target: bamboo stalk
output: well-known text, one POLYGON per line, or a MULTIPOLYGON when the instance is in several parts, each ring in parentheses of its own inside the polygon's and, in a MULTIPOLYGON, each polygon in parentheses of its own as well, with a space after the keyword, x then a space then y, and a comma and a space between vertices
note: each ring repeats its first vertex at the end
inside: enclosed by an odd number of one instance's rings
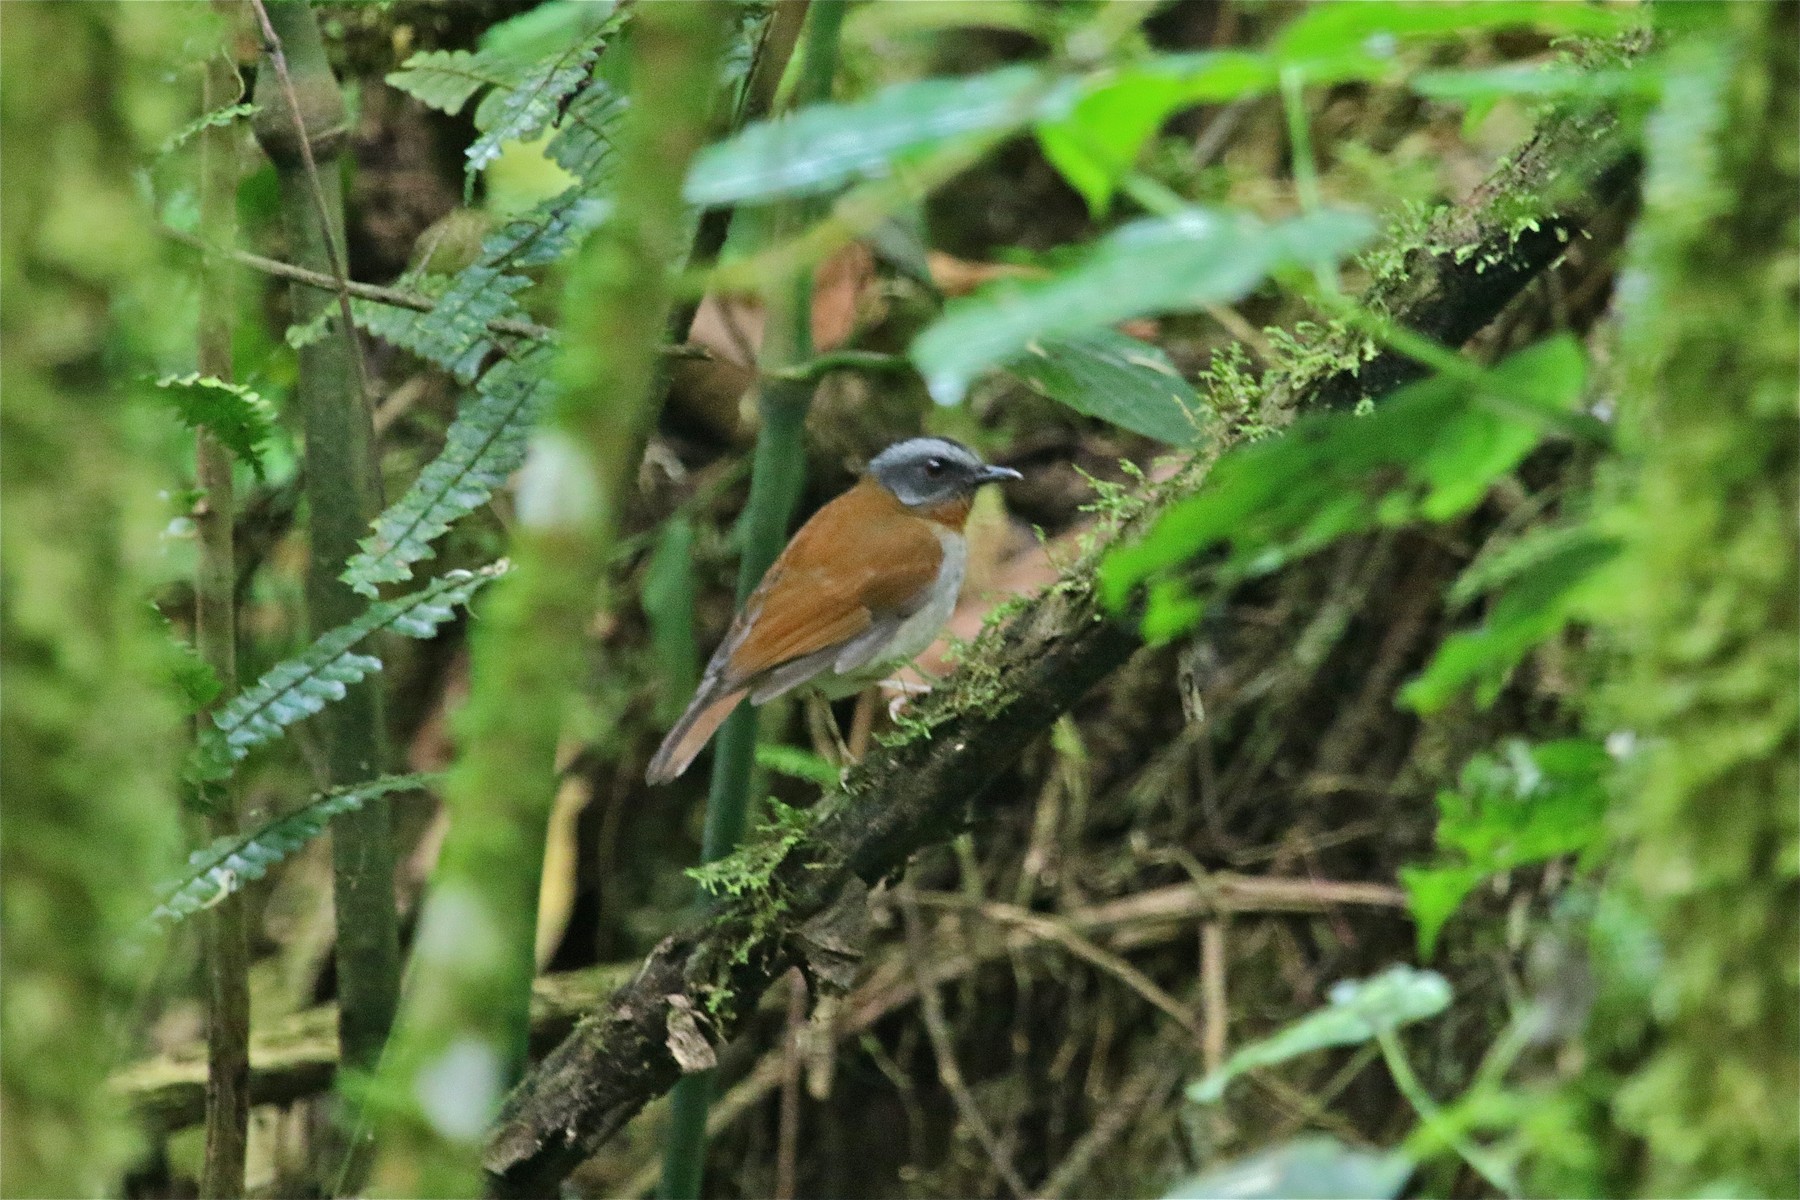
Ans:
MULTIPOLYGON (((736 597, 741 609, 783 547, 805 476, 804 422, 815 385, 813 380, 782 378, 779 374, 811 359, 812 271, 804 267, 774 281, 765 291, 766 324, 758 367, 765 372, 758 398, 760 416, 736 597)), ((742 838, 751 787, 758 714, 750 704, 741 704, 727 719, 716 741, 700 860, 706 864, 729 854, 742 838)), ((688 1200, 699 1195, 704 1172, 707 1112, 713 1087, 712 1071, 686 1075, 675 1085, 661 1194, 667 1200, 688 1200)), ((806 21, 803 77, 793 92, 797 106, 827 97, 834 70, 845 5, 839 0, 819 0, 806 21)), ((802 225, 811 206, 801 202, 790 205, 775 224, 778 239, 802 225)))
MULTIPOLYGON (((276 167, 284 223, 299 265, 344 279, 342 190, 339 166, 346 117, 343 100, 330 69, 315 15, 302 0, 252 1, 267 42, 256 88, 255 134, 276 167)), ((305 476, 310 518, 306 590, 309 624, 319 631, 352 621, 365 603, 337 578, 381 504, 370 409, 345 290, 338 290, 339 328, 299 351, 299 394, 306 454, 305 476)), ((344 1062, 367 1070, 377 1062, 394 1015, 399 963, 389 805, 379 799, 337 819, 332 828, 340 1033, 344 1062)), ((379 775, 385 756, 382 706, 378 687, 364 681, 316 717, 329 787, 353 784, 379 775)), ((329 300, 314 290, 297 284, 289 292, 295 322, 311 321, 329 300)))
MULTIPOLYGON (((205 982, 208 1048, 202 1197, 236 1197, 244 1193, 248 1112, 250 1011, 247 918, 241 893, 211 908, 205 915, 205 982)), ((193 513, 199 551, 195 585, 195 636, 198 652, 220 682, 222 698, 236 691, 234 505, 231 453, 206 429, 197 436, 196 477, 204 496, 193 513)), ((236 234, 237 130, 215 125, 201 134, 199 181, 201 224, 216 238, 229 244, 236 234)), ((201 266, 196 366, 203 375, 232 380, 233 295, 230 265, 211 259, 201 266)), ((243 89, 233 65, 222 51, 209 58, 203 78, 202 110, 209 112, 235 101, 243 89)), ((212 838, 239 833, 241 815, 236 784, 228 781, 207 790, 206 833, 212 838)), ((220 12, 230 16, 233 6, 219 5, 220 12)))
POLYGON ((574 262, 565 292, 561 394, 531 449, 519 490, 514 576, 500 584, 475 629, 471 694, 460 724, 464 753, 446 789, 453 822, 423 911, 405 1012, 377 1090, 382 1137, 373 1190, 388 1195, 469 1195, 479 1187, 481 1143, 503 1093, 524 1068, 538 890, 562 718, 584 675, 583 631, 589 628, 616 527, 653 419, 652 385, 672 292, 671 269, 686 247, 681 187, 690 160, 704 140, 728 12, 721 3, 644 5, 632 25, 632 95, 616 149, 619 177, 631 182, 619 191, 613 216, 574 262))

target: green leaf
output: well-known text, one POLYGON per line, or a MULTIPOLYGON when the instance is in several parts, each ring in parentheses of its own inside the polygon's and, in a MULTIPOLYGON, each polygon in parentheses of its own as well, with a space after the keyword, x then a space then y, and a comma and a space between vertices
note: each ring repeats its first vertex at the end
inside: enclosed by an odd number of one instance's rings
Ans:
POLYGON ((1484 880, 1500 873, 1567 855, 1590 853, 1602 840, 1613 761, 1602 744, 1592 739, 1574 738, 1533 745, 1517 739, 1505 743, 1497 754, 1478 755, 1464 768, 1457 789, 1439 792, 1438 861, 1428 866, 1402 868, 1401 875, 1417 925, 1421 954, 1430 956, 1443 926, 1471 891, 1484 880))
POLYGON ((836 788, 840 781, 840 771, 819 755, 793 747, 766 743, 756 745, 755 760, 758 766, 827 788, 836 788))
POLYGON ((1081 262, 1046 281, 997 283, 973 297, 949 305, 941 318, 916 337, 909 352, 939 404, 956 403, 979 372, 1012 361, 1036 341, 1095 330, 1134 317, 1239 300, 1276 270, 1340 257, 1365 244, 1375 231, 1372 222, 1360 214, 1329 210, 1268 225, 1245 213, 1193 207, 1175 215, 1145 218, 1119 227, 1098 242, 1081 262))
POLYGON ((1447 1009, 1453 995, 1450 985, 1441 975, 1399 963, 1378 975, 1362 981, 1342 981, 1333 985, 1328 996, 1329 1006, 1302 1018, 1273 1035, 1241 1047, 1223 1065, 1186 1089, 1189 1098, 1203 1104, 1220 1100, 1228 1083, 1250 1070, 1275 1065, 1321 1049, 1360 1044, 1373 1040, 1379 1033, 1430 1018, 1447 1009))
POLYGON ((545 130, 557 116, 563 101, 583 86, 598 55, 597 36, 570 47, 534 65, 514 87, 492 89, 477 108, 474 121, 481 134, 466 150, 466 171, 480 171, 498 157, 505 142, 528 140, 545 130))
POLYGON ((497 67, 489 61, 463 50, 418 52, 409 57, 400 69, 386 75, 386 82, 430 107, 453 115, 459 112, 475 93, 485 87, 495 86, 510 87, 516 78, 516 72, 497 67))
POLYGON ((373 604, 356 620, 321 634, 307 650, 274 666, 214 714, 212 728, 202 729, 190 774, 203 781, 227 777, 233 765, 258 746, 280 737, 287 728, 346 695, 347 688, 382 668, 379 658, 355 652, 355 647, 384 629, 420 639, 432 636, 475 592, 506 569, 503 561, 476 572, 453 571, 413 593, 390 601, 373 604))
POLYGON ((1280 80, 1276 66, 1270 56, 1241 51, 1221 51, 1161 56, 1091 80, 1065 116, 1039 122, 1035 133, 1047 158, 1084 197, 1096 217, 1105 214, 1118 181, 1134 167, 1144 145, 1177 110, 1201 103, 1217 103, 1273 90, 1280 80))
POLYGON ((1651 64, 1640 64, 1629 69, 1588 69, 1560 63, 1509 63, 1494 67, 1420 72, 1409 81, 1416 93, 1433 99, 1469 103, 1487 103, 1506 98, 1575 98, 1606 99, 1624 96, 1654 97, 1660 91, 1661 75, 1651 64))
POLYGON ((260 111, 258 106, 252 103, 237 103, 213 110, 198 117, 171 136, 162 147, 160 153, 167 155, 209 128, 225 126, 238 120, 248 118, 260 111))
POLYGON ((432 544, 456 520, 484 504, 524 460, 529 435, 552 390, 548 375, 549 350, 538 350, 522 360, 502 360, 482 377, 471 400, 464 405, 447 433, 443 451, 423 469, 403 497, 374 520, 373 533, 360 542, 361 551, 350 559, 340 577, 359 593, 374 597, 380 584, 410 580, 413 564, 433 556, 432 544))
POLYGON ((1227 548, 1216 576, 1221 583, 1266 574, 1347 534, 1420 520, 1445 521, 1469 509, 1543 437, 1545 418, 1570 412, 1579 401, 1586 372, 1579 344, 1564 335, 1518 353, 1487 372, 1479 385, 1464 378, 1432 377, 1399 390, 1368 414, 1323 414, 1302 419, 1280 437, 1235 448, 1218 460, 1200 493, 1166 510, 1141 541, 1111 551, 1101 565, 1101 590, 1108 603, 1119 607, 1136 586, 1220 546, 1227 548))
POLYGON ((435 777, 422 774, 390 776, 322 793, 305 805, 254 830, 238 836, 223 837, 190 855, 185 873, 161 887, 162 900, 148 918, 151 924, 165 927, 215 905, 266 874, 269 868, 295 853, 324 831, 333 817, 358 809, 370 800, 397 792, 417 790, 430 784, 435 777))
POLYGON ((1289 1140, 1191 1178, 1171 1191, 1166 1200, 1390 1200, 1400 1194, 1414 1168, 1409 1158, 1399 1151, 1378 1152, 1353 1148, 1327 1135, 1310 1135, 1289 1140))
POLYGON ((1309 83, 1381 78, 1397 67, 1396 52, 1404 42, 1523 27, 1564 35, 1603 37, 1621 34, 1638 19, 1629 10, 1545 0, 1487 0, 1476 4, 1444 3, 1439 0, 1405 3, 1385 2, 1314 5, 1280 32, 1271 48, 1281 68, 1301 71, 1309 83))
POLYGON ((276 432, 276 418, 272 406, 251 388, 210 376, 193 373, 187 375, 162 377, 155 382, 162 397, 185 426, 196 431, 205 430, 240 461, 248 464, 260 480, 263 476, 263 456, 266 445, 276 432))
POLYGON ((464 383, 472 381, 496 345, 487 325, 495 319, 519 319, 526 315, 513 296, 531 284, 530 279, 478 263, 455 274, 430 312, 422 313, 369 301, 355 301, 352 310, 359 324, 377 336, 447 370, 464 383))
POLYGON ((1422 714, 1436 713, 1471 685, 1477 688, 1476 701, 1484 709, 1495 700, 1514 668, 1532 651, 1557 636, 1575 619, 1612 593, 1612 577, 1607 569, 1618 558, 1620 543, 1584 527, 1543 531, 1520 540, 1500 562, 1474 565, 1457 583, 1450 599, 1458 604, 1473 591, 1500 588, 1480 628, 1453 633, 1439 648, 1424 671, 1401 691, 1400 702, 1422 714))
POLYGON ((569 188, 525 213, 507 220, 485 238, 481 248, 481 262, 491 267, 521 270, 562 260, 589 232, 598 227, 612 206, 607 201, 586 196, 580 186, 569 188))
POLYGON ((706 149, 696 158, 683 191, 689 202, 705 206, 764 201, 787 195, 807 195, 827 191, 856 179, 888 174, 897 161, 969 135, 997 135, 1066 110, 1078 91, 1074 80, 1051 80, 1034 67, 1020 65, 960 79, 931 79, 893 85, 857 103, 812 105, 784 118, 752 124, 731 138, 706 149))
POLYGON ((1079 412, 1175 446, 1191 446, 1201 435, 1199 397, 1158 347, 1106 328, 1026 346, 1026 351, 1008 369, 1041 393, 1079 412))

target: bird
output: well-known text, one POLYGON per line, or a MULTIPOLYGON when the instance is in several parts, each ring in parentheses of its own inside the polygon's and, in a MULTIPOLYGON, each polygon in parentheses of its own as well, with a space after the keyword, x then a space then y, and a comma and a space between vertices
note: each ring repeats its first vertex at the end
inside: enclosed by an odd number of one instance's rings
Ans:
POLYGON ((809 682, 831 699, 853 694, 927 648, 954 610, 965 573, 967 550, 963 529, 977 490, 984 484, 1023 478, 1017 470, 989 464, 963 444, 942 437, 914 437, 895 443, 873 458, 860 481, 816 511, 799 529, 760 580, 709 661, 691 701, 647 766, 646 781, 652 785, 670 782, 682 774, 728 716, 745 698, 757 706, 809 682))

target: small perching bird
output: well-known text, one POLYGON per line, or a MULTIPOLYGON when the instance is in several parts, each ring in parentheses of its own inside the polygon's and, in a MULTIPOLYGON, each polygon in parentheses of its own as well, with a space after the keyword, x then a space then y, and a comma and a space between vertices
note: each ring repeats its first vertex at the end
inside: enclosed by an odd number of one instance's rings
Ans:
POLYGON ((977 489, 985 483, 1022 478, 1016 470, 988 465, 964 445, 944 438, 920 437, 898 442, 875 457, 862 481, 818 510, 798 531, 762 579, 711 658, 694 697, 649 764, 645 779, 655 785, 680 776, 729 714, 745 698, 758 705, 811 681, 833 697, 852 694, 927 648, 955 609, 968 558, 963 529, 977 489))

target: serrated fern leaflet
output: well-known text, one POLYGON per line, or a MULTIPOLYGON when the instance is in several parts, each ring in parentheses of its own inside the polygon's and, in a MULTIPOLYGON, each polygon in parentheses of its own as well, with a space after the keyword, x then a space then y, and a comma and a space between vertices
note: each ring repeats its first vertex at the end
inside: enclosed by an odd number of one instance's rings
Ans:
POLYGON ((420 774, 389 776, 323 793, 301 808, 245 834, 221 838, 191 855, 185 873, 163 885, 161 902, 147 919, 152 926, 168 926, 222 901, 319 836, 334 817, 358 809, 373 798, 426 787, 436 777, 420 774))
POLYGON ((376 596, 378 584, 402 581, 411 577, 411 565, 434 554, 430 544, 447 531, 452 522, 488 501, 492 493, 523 460, 529 433, 550 389, 547 379, 547 352, 539 351, 522 359, 501 361, 483 376, 473 399, 466 404, 449 430, 444 450, 423 470, 404 496, 376 519, 373 534, 360 542, 362 549, 349 562, 341 578, 361 594, 376 596))
POLYGON ((262 456, 267 443, 275 434, 276 422, 273 410, 266 400, 250 388, 211 376, 192 373, 179 376, 164 376, 156 381, 159 394, 183 424, 196 431, 206 430, 236 458, 250 466, 260 480, 263 474, 262 456))
POLYGON ((454 571, 406 596, 372 605, 356 620, 322 634, 306 651, 273 667, 216 713, 213 727, 202 731, 192 774, 203 781, 222 778, 255 747, 280 737, 285 729, 346 695, 347 688, 382 668, 381 660, 353 649, 376 632, 388 629, 412 638, 428 638, 483 586, 506 568, 501 563, 476 572, 454 571))

